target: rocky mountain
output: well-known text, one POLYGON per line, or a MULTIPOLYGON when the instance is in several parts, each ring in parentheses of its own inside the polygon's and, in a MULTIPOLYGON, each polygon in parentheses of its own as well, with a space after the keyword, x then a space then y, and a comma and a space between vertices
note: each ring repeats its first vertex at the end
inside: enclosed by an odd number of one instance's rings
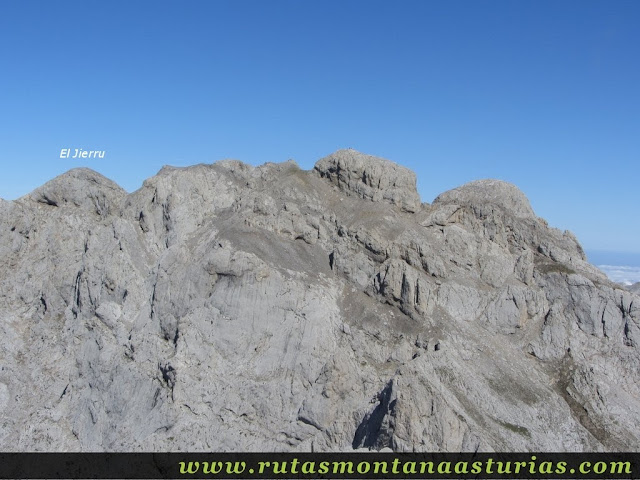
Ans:
POLYGON ((397 451, 545 450, 550 451, 640 450, 640 298, 612 282, 588 261, 573 234, 550 228, 515 186, 496 180, 476 181, 444 193, 429 204, 420 202, 414 173, 389 161, 345 149, 318 161, 313 171, 303 171, 293 161, 252 167, 235 160, 182 168, 166 167, 131 194, 90 169, 73 169, 16 201, 0 201, 0 446, 2 450, 81 451, 316 451, 390 448, 397 451))

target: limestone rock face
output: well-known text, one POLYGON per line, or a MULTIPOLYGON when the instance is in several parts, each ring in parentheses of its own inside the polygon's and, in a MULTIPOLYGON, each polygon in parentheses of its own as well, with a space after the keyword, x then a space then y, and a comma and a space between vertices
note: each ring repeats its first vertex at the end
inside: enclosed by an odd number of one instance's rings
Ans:
POLYGON ((126 192, 115 183, 92 170, 87 168, 76 168, 59 176, 32 192, 29 197, 37 202, 54 206, 62 206, 68 204, 98 215, 107 216, 113 208, 117 209, 126 192))
POLYGON ((480 208, 490 205, 497 206, 508 211, 512 215, 519 217, 534 217, 534 213, 527 198, 516 186, 503 181, 497 180, 489 179, 470 182, 462 186, 446 192, 440 195, 434 200, 434 204, 456 204, 480 208))
POLYGON ((409 451, 640 450, 640 297, 611 282, 588 262, 574 235, 547 227, 515 186, 492 180, 474 182, 440 195, 432 205, 420 204, 413 173, 388 161, 346 149, 319 161, 313 171, 303 171, 293 162, 252 167, 234 160, 183 168, 166 167, 131 194, 89 169, 72 170, 17 201, 0 201, 0 446, 3 450, 54 451, 332 451, 358 449, 409 451))
POLYGON ((341 150, 322 159, 316 163, 315 170, 323 177, 338 185, 342 189, 356 194, 361 197, 376 201, 384 200, 399 207, 407 212, 415 212, 420 206, 420 200, 416 187, 416 178, 414 173, 406 168, 384 159, 361 153, 351 149, 341 150))

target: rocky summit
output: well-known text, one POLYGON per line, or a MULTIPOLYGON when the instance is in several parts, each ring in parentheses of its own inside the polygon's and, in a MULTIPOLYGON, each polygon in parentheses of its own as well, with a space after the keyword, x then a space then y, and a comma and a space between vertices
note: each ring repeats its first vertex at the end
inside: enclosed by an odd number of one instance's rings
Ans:
POLYGON ((73 169, 16 201, 0 201, 0 448, 4 451, 343 451, 354 449, 417 451, 640 451, 640 297, 611 281, 589 262, 573 234, 555 229, 536 216, 525 195, 516 186, 496 180, 475 181, 440 195, 430 204, 420 202, 414 173, 390 161, 344 149, 317 162, 313 171, 302 171, 294 161, 253 167, 234 160, 182 168, 166 167, 131 194, 90 169, 73 169))

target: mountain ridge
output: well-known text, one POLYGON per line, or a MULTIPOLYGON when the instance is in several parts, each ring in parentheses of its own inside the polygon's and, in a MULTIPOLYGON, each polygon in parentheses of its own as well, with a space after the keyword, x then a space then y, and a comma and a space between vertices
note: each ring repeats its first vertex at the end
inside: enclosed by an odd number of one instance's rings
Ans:
POLYGON ((0 375, 0 412, 7 421, 0 433, 0 444, 7 450, 337 450, 390 448, 397 451, 554 450, 639 450, 640 421, 632 412, 640 411, 637 363, 640 337, 638 297, 610 281, 588 262, 575 235, 548 227, 515 185, 493 180, 475 181, 439 195, 431 205, 420 201, 413 172, 392 162, 344 149, 319 160, 311 171, 303 171, 293 162, 254 167, 232 160, 182 168, 166 167, 129 194, 101 175, 85 170, 67 172, 16 201, 0 203, 1 315, 5 369, 0 375))

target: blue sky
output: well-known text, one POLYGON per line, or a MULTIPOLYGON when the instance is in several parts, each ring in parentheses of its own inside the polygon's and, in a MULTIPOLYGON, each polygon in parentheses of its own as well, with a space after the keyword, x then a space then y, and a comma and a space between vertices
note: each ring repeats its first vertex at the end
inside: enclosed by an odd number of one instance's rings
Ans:
POLYGON ((640 253, 638 202, 640 151, 640 1, 347 1, 52 1, 6 0, 0 3, 0 197, 13 200, 55 176, 75 166, 90 166, 132 192, 165 164, 186 165, 233 157, 255 165, 294 159, 307 170, 321 157, 346 146, 394 160, 416 171, 422 200, 431 202, 438 193, 478 178, 498 178, 515 183, 527 194, 537 214, 559 228, 572 230, 587 249, 640 253), (106 158, 78 161, 58 158, 62 147, 106 151, 106 158))

